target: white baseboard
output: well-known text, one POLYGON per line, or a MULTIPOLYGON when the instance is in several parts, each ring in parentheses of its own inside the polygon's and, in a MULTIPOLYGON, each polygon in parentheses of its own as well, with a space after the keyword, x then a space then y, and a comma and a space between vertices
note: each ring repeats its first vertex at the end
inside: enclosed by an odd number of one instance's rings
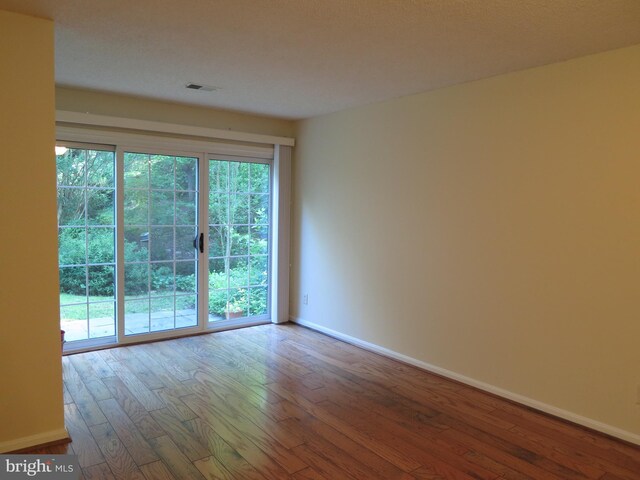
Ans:
POLYGON ((543 412, 623 440, 640 446, 640 435, 570 412, 492 385, 425 362, 339 332, 301 318, 291 317, 290 321, 317 331, 345 342, 392 359, 400 361, 442 376, 519 403, 543 412))
POLYGON ((65 428, 55 430, 41 433, 8 441, 0 442, 0 453, 10 452, 29 448, 53 442, 62 441, 70 438, 66 428, 65 428))

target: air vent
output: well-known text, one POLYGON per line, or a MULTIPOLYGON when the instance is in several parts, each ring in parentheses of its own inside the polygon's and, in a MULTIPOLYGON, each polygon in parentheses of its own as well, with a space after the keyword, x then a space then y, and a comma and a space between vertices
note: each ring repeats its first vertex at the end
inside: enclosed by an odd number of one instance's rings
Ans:
POLYGON ((211 92, 216 91, 220 89, 220 87, 210 86, 201 84, 191 83, 186 83, 185 88, 193 90, 196 90, 206 92, 211 92))

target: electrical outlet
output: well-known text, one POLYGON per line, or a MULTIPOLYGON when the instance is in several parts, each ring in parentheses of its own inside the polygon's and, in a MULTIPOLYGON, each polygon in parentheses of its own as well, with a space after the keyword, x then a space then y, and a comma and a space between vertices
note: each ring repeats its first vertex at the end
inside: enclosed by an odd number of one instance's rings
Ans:
POLYGON ((304 294, 303 297, 303 303, 304 305, 308 305, 308 294, 304 294))

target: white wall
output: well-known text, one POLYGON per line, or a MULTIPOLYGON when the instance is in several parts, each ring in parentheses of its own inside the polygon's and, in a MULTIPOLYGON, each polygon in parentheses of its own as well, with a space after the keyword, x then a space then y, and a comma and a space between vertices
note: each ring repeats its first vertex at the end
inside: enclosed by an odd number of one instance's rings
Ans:
POLYGON ((294 168, 291 315, 471 378, 621 430, 640 440, 640 406, 636 404, 640 382, 640 64, 640 46, 623 49, 314 118, 299 123, 294 168), (301 304, 304 293, 309 294, 309 305, 301 304))
POLYGON ((0 453, 65 438, 67 434, 64 428, 58 290, 54 113, 54 29, 51 21, 0 11, 0 226, 0 453))
POLYGON ((193 106, 117 94, 65 87, 56 87, 56 109, 62 110, 135 119, 155 121, 170 123, 268 135, 292 137, 294 130, 294 122, 286 120, 263 116, 247 114, 218 109, 193 106))

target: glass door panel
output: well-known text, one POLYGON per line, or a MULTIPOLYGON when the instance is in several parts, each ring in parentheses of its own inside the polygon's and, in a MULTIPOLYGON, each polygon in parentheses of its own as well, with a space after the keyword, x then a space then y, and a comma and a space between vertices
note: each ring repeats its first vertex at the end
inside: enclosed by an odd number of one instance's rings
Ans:
POLYGON ((70 148, 56 156, 57 174, 57 198, 60 295, 60 322, 67 341, 79 343, 116 336, 115 308, 115 152, 107 147, 70 148))
POLYGON ((209 322, 237 319, 249 320, 267 318, 269 310, 269 280, 270 168, 269 164, 232 161, 210 160, 209 165, 209 196, 208 200, 209 246, 209 322))
POLYGON ((188 327, 198 326, 197 297, 197 253, 195 240, 197 233, 198 178, 198 159, 193 157, 124 152, 123 214, 124 234, 124 335, 146 334, 188 327))

